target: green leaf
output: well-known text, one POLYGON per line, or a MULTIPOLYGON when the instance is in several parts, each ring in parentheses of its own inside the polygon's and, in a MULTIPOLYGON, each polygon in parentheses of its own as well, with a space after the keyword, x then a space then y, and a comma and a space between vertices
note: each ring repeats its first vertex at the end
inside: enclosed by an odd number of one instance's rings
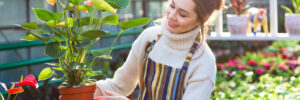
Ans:
POLYGON ((32 41, 38 39, 36 37, 31 34, 30 34, 22 38, 21 39, 21 40, 32 41))
POLYGON ((109 4, 105 1, 103 0, 92 0, 93 6, 98 10, 104 10, 112 13, 116 13, 116 9, 115 9, 109 4))
POLYGON ((113 7, 117 9, 122 9, 127 8, 127 7, 129 4, 130 0, 104 0, 111 5, 113 7))
POLYGON ((57 23, 60 22, 63 16, 63 13, 52 13, 52 15, 54 19, 57 23))
POLYGON ((291 14, 294 12, 289 8, 286 6, 282 5, 281 8, 282 8, 287 12, 285 13, 291 14))
POLYGON ((47 39, 40 35, 36 33, 29 33, 38 39, 44 41, 42 42, 48 43, 48 39, 47 39))
POLYGON ((54 72, 52 71, 50 67, 46 67, 48 68, 44 68, 40 73, 38 78, 39 82, 41 80, 45 80, 49 78, 53 75, 54 72))
POLYGON ((293 6, 296 11, 296 8, 298 8, 295 0, 291 0, 293 6))
POLYGON ((34 22, 28 23, 26 23, 20 26, 23 27, 24 29, 31 30, 37 30, 38 29, 37 26, 37 22, 35 20, 34 22))
POLYGON ((56 19, 54 18, 52 13, 46 10, 38 8, 33 8, 33 10, 37 18, 43 21, 47 21, 54 20, 56 19))
POLYGON ((297 9, 298 8, 300 7, 300 0, 296 0, 297 9))
POLYGON ((148 22, 152 19, 150 17, 146 17, 144 18, 140 18, 131 20, 124 22, 120 22, 119 24, 122 30, 124 30, 135 27, 142 26, 148 24, 148 22))
POLYGON ((89 30, 87 31, 83 33, 82 32, 82 36, 92 39, 99 38, 97 37, 108 35, 110 34, 106 32, 101 30, 89 30))
POLYGON ((114 15, 106 16, 107 17, 103 18, 102 22, 103 24, 112 25, 117 25, 119 21, 119 15, 118 14, 114 15))
POLYGON ((111 55, 110 55, 112 51, 112 48, 107 48, 109 49, 104 49, 92 50, 92 52, 93 56, 97 56, 99 58, 108 59, 112 59, 111 55))
POLYGON ((53 58, 59 58, 63 56, 65 51, 66 50, 61 50, 60 47, 59 43, 48 43, 50 44, 46 44, 44 52, 45 54, 46 55, 53 58))
MULTIPOLYGON (((91 25, 90 24, 90 16, 85 17, 81 18, 80 18, 76 20, 76 25, 78 21, 79 20, 80 27, 81 26, 91 25)), ((100 20, 99 22, 99 18, 95 18, 94 16, 92 23, 93 22, 92 24, 99 24, 100 20)))
POLYGON ((54 67, 52 68, 59 71, 63 71, 62 67, 54 67))

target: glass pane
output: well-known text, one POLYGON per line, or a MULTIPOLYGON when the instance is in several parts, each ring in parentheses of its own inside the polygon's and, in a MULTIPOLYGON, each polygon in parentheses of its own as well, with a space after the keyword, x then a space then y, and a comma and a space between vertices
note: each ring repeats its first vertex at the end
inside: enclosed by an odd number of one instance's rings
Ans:
POLYGON ((26 19, 26 11, 25 11, 26 9, 25 0, 1 0, 0 3, 0 11, 1 13, 0 18, 1 20, 0 27, 7 26, 12 26, 14 24, 21 24, 25 23, 26 19))

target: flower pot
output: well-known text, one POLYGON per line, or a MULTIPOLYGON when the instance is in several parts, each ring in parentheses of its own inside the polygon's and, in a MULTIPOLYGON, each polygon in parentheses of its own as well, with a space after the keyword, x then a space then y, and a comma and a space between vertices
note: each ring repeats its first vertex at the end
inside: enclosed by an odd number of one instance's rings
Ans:
POLYGON ((83 86, 75 88, 59 88, 59 91, 61 95, 61 100, 93 100, 94 94, 95 88, 96 90, 96 85, 92 85, 88 86, 83 86))
POLYGON ((299 28, 300 24, 300 14, 285 14, 285 28, 287 32, 287 33, 292 34, 300 34, 300 26, 299 28))
POLYGON ((247 15, 240 15, 242 16, 233 15, 229 14, 228 16, 227 14, 227 21, 228 29, 232 36, 233 35, 245 35, 250 32, 251 27, 250 26, 249 16, 247 15))

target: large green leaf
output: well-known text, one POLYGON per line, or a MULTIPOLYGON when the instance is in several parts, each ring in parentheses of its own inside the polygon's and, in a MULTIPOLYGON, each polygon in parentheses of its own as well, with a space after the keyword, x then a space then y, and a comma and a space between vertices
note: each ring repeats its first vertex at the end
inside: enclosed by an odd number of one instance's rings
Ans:
MULTIPOLYGON (((79 20, 80 27, 81 26, 91 25, 90 24, 91 20, 90 22, 90 16, 86 16, 88 17, 83 17, 76 20, 76 25, 79 20)), ((93 18, 93 22, 92 20, 93 23, 91 24, 99 24, 99 18, 93 18)))
POLYGON ((286 6, 282 5, 281 7, 286 11, 286 13, 292 14, 293 12, 291 9, 286 6))
POLYGON ((103 24, 112 25, 117 25, 119 21, 119 15, 118 14, 114 15, 106 16, 107 17, 103 18, 102 22, 103 24))
POLYGON ((100 10, 104 10, 112 13, 116 13, 116 9, 115 9, 109 4, 105 1, 103 0, 92 0, 93 5, 96 9, 100 10))
POLYGON ((55 18, 54 18, 52 13, 46 10, 38 8, 33 8, 33 10, 37 18, 43 21, 55 20, 55 18))
POLYGON ((111 5, 113 7, 117 9, 122 9, 127 8, 127 7, 129 4, 130 0, 104 0, 111 5))
POLYGON ((26 23, 20 26, 23 27, 24 29, 31 30, 37 30, 38 29, 37 26, 37 22, 35 20, 34 22, 26 23))
POLYGON ((108 35, 110 34, 106 32, 101 30, 90 30, 88 31, 87 31, 83 33, 82 32, 82 36, 92 39, 99 38, 97 37, 108 35))
POLYGON ((124 22, 120 22, 119 24, 122 30, 125 30, 131 28, 140 26, 148 24, 148 22, 152 19, 150 17, 146 17, 144 18, 140 18, 131 20, 124 22))
POLYGON ((96 57, 107 59, 111 59, 112 58, 110 54, 111 54, 112 50, 112 48, 107 48, 109 49, 104 49, 92 50, 93 57, 94 56, 98 56, 96 57))
POLYGON ((48 43, 50 44, 46 44, 45 49, 44 51, 45 55, 50 56, 48 57, 58 58, 63 56, 65 51, 60 49, 61 48, 59 43, 48 43))
POLYGON ((48 68, 44 68, 40 73, 38 78, 39 82, 41 80, 45 80, 49 78, 53 75, 54 72, 52 71, 50 67, 46 67, 48 68))

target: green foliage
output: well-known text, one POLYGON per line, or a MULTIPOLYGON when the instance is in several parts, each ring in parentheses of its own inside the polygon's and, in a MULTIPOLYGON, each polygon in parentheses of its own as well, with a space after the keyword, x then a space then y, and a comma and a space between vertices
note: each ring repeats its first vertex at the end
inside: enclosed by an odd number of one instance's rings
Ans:
POLYGON ((40 73, 38 77, 39 82, 41 80, 45 80, 51 77, 52 76, 54 72, 52 71, 50 67, 47 67, 43 69, 40 73))
POLYGON ((32 8, 36 16, 41 22, 38 26, 36 21, 19 25, 31 33, 20 40, 32 41, 37 39, 42 41, 46 43, 45 49, 44 51, 45 55, 58 59, 58 64, 56 64, 53 71, 49 68, 44 69, 41 73, 39 79, 43 80, 55 75, 54 78, 58 78, 65 79, 65 82, 60 86, 71 87, 76 85, 80 85, 88 83, 93 82, 92 76, 95 76, 97 73, 93 71, 93 67, 103 59, 112 59, 111 54, 113 46, 117 40, 124 30, 134 27, 145 25, 150 21, 150 18, 141 18, 119 23, 119 14, 116 15, 117 9, 122 9, 127 7, 130 1, 128 0, 92 0, 92 5, 84 5, 84 0, 57 0, 57 13, 52 12, 44 9, 38 8, 32 8), (101 36, 110 35, 108 34, 112 32, 106 32, 101 30, 101 25, 111 25, 118 26, 122 29, 111 45, 107 50, 92 50, 94 44, 99 40, 101 36), (113 14, 106 16, 102 16, 103 12, 109 12, 113 14), (60 76, 54 72, 59 71, 63 72, 64 76, 60 76), (53 41, 56 43, 49 43, 49 41, 53 41), (99 12, 99 15, 94 13, 99 12), (91 61, 88 60, 92 57, 91 61), (90 53, 93 54, 91 57, 90 53))
POLYGON ((140 26, 145 25, 152 19, 148 17, 147 18, 143 18, 135 19, 124 22, 120 22, 119 24, 122 30, 125 30, 131 28, 140 26))
POLYGON ((294 9, 294 13, 292 10, 292 9, 284 5, 281 6, 281 8, 282 8, 287 12, 285 13, 291 14, 296 13, 294 14, 299 14, 300 12, 300 0, 291 0, 292 5, 294 9))

